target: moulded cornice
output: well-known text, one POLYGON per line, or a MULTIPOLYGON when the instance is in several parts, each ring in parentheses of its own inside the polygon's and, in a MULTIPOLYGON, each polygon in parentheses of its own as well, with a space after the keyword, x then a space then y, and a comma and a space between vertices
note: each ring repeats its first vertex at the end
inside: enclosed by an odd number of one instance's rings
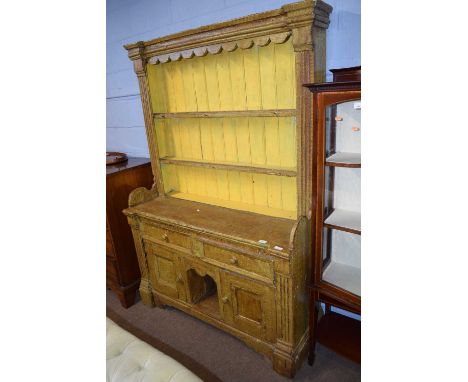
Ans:
MULTIPOLYGON (((220 53, 223 50, 232 51, 238 48, 247 49, 253 46, 264 46, 270 43, 283 43, 293 34, 304 27, 310 30, 312 26, 319 28, 327 28, 329 23, 329 17, 332 7, 320 0, 312 1, 311 0, 283 5, 280 9, 248 16, 181 32, 144 42, 140 41, 136 43, 125 45, 130 59, 154 64, 194 57, 220 53)), ((298 39, 294 35, 293 44, 297 43, 302 46, 309 43, 310 39, 298 43, 298 39)))
POLYGON ((265 46, 271 43, 280 44, 288 40, 292 33, 293 32, 285 32, 269 36, 262 36, 254 38, 237 41, 223 43, 200 47, 177 52, 154 56, 149 59, 147 63, 152 64, 165 63, 169 61, 178 61, 176 60, 191 58, 195 56, 200 57, 210 54, 217 54, 224 50, 230 52, 236 50, 237 48, 244 49, 248 49, 254 46, 265 46))

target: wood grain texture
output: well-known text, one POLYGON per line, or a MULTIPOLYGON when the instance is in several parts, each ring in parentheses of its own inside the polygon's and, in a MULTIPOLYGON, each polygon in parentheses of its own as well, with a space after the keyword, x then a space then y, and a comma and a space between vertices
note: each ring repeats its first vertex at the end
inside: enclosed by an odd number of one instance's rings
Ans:
POLYGON ((295 105, 296 84, 295 79, 294 52, 291 42, 281 44, 222 53, 216 56, 198 57, 180 62, 171 62, 159 66, 147 65, 154 110, 161 105, 168 105, 168 109, 155 114, 154 120, 159 156, 159 163, 179 166, 162 166, 161 172, 165 193, 171 195, 208 203, 278 216, 292 217, 297 211, 296 191, 294 182, 284 179, 253 177, 256 173, 284 176, 296 176, 295 167, 297 162, 295 105), (217 173, 201 169, 237 170, 241 173, 217 173))
POLYGON ((155 181, 151 191, 136 190, 131 205, 125 212, 132 227, 142 274, 140 292, 145 303, 158 306, 171 305, 234 335, 272 359, 273 367, 280 374, 293 378, 308 349, 307 275, 309 271, 310 245, 308 235, 311 222, 311 168, 309 151, 311 138, 311 96, 301 84, 322 79, 325 71, 325 33, 332 8, 319 0, 284 5, 281 9, 195 29, 177 34, 126 46, 140 80, 147 132, 155 181))
POLYGON ((329 348, 357 363, 361 363, 361 322, 331 311, 322 317, 318 323, 317 332, 317 341, 329 348))
POLYGON ((136 291, 140 281, 140 271, 135 250, 132 234, 122 210, 128 206, 128 197, 132 190, 137 186, 149 187, 153 181, 150 162, 147 158, 128 158, 128 162, 106 166, 106 264, 107 284, 117 295, 122 304, 126 308, 133 305, 136 291))
POLYGON ((292 375, 304 357, 307 340, 306 314, 302 309, 306 307, 304 273, 306 217, 302 218, 299 222, 201 204, 165 197, 160 197, 124 210, 134 229, 136 244, 142 251, 139 257, 140 265, 144 267, 141 290, 147 304, 172 305, 223 329, 237 336, 255 349, 272 358, 275 370, 286 375, 292 375), (214 284, 205 285, 207 274, 214 284), (266 240, 265 245, 258 240, 266 240))

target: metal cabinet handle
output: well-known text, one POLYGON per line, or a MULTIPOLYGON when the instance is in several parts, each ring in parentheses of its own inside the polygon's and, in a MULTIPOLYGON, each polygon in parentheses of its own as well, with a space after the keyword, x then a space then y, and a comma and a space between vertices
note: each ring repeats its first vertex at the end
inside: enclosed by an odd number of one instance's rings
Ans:
POLYGON ((222 301, 223 303, 227 303, 229 300, 230 299, 226 296, 224 296, 223 298, 222 296, 222 301))
POLYGON ((183 282, 183 278, 181 274, 178 274, 176 280, 177 282, 181 283, 183 282))
POLYGON ((169 240, 167 233, 165 233, 161 236, 162 238, 162 240, 168 242, 169 240))

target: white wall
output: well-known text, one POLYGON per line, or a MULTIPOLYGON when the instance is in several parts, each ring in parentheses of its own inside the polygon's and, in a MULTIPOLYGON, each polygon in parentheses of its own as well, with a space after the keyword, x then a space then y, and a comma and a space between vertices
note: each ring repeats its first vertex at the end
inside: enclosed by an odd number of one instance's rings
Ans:
MULTIPOLYGON (((107 77, 107 151, 118 151, 139 157, 149 157, 145 133, 143 115, 140 101, 138 83, 131 64, 123 45, 141 40, 147 40, 200 26, 277 8, 295 0, 107 0, 107 63, 106 67, 107 77)), ((326 0, 334 9, 331 15, 331 22, 327 33, 327 68, 336 68, 360 65, 360 0, 326 0)))

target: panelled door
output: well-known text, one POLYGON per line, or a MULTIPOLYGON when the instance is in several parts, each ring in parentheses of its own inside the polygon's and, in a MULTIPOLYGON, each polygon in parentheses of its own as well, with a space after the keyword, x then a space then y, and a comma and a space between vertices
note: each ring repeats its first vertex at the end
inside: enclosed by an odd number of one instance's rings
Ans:
POLYGON ((223 303, 224 314, 227 321, 238 329, 244 332, 271 342, 275 341, 275 332, 276 322, 274 294, 273 288, 266 285, 232 273, 227 271, 221 271, 222 293, 221 299, 223 303))
POLYGON ((181 267, 181 260, 176 251, 167 248, 156 244, 145 241, 145 251, 147 256, 149 275, 153 288, 157 291, 169 297, 186 301, 186 295, 182 275, 180 271, 181 267))

